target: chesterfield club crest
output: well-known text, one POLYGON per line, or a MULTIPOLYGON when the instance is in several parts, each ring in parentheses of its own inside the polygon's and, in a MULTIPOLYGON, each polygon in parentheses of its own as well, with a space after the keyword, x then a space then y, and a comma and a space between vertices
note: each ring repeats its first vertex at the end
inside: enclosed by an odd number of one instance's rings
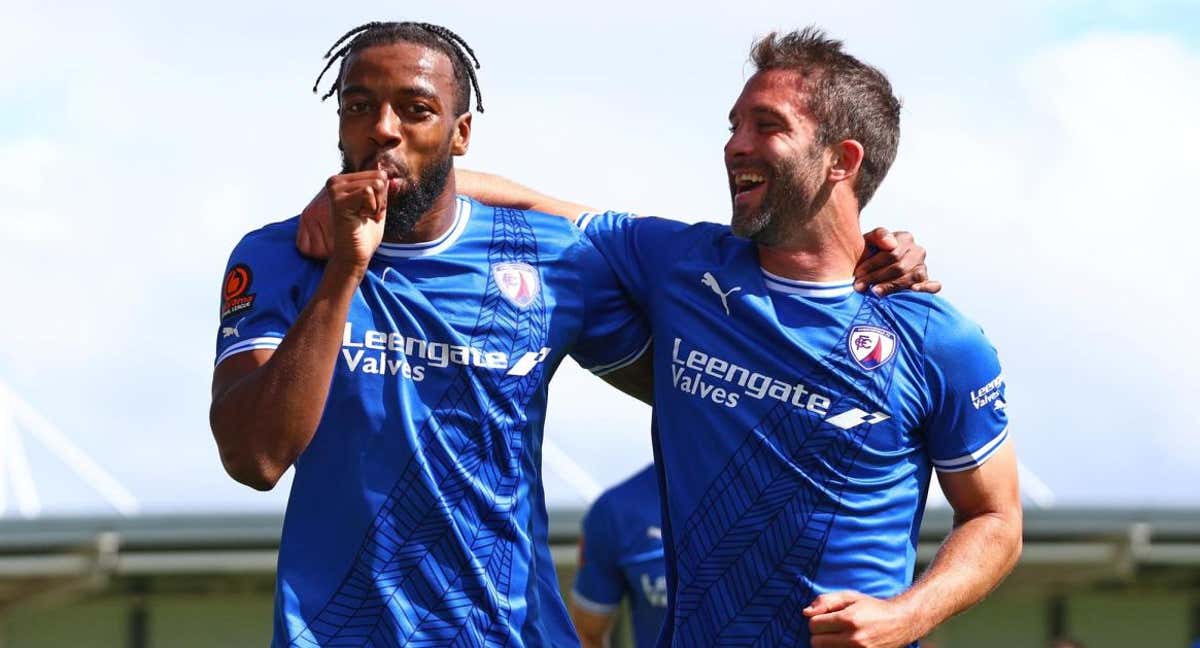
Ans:
POLYGON ((501 263, 492 265, 493 277, 502 295, 511 303, 519 308, 524 309, 534 302, 540 291, 540 279, 536 270, 527 263, 501 263))
POLYGON ((886 329, 869 326, 858 326, 851 330, 848 340, 850 354, 863 369, 872 370, 882 365, 893 357, 896 347, 896 334, 886 329))

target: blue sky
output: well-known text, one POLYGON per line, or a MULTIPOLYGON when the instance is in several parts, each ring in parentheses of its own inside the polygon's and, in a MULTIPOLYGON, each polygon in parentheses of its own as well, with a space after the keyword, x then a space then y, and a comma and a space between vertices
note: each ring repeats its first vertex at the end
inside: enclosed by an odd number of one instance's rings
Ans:
MULTIPOLYGON (((409 15, 378 15, 379 4, 213 2, 200 5, 58 3, 52 10, 22 0, 5 4, 0 39, 0 236, 7 303, 0 327, 0 378, 133 491, 146 511, 279 508, 286 489, 265 496, 233 484, 221 471, 206 423, 219 276, 229 251, 243 232, 293 214, 337 167, 334 108, 309 93, 325 49, 346 29, 370 19, 417 19, 445 24, 466 37, 481 57, 485 113, 476 117, 472 150, 460 165, 500 173, 577 201, 692 220, 726 220, 729 206, 721 161, 726 113, 746 77, 748 45, 766 31, 815 23, 846 40, 850 51, 886 70, 905 103, 900 157, 862 221, 916 231, 950 300, 982 324, 999 349, 1009 377, 1014 439, 1025 462, 1065 504, 1198 504, 1200 417, 1192 404, 1200 379, 1200 350, 1189 341, 1198 310, 1189 298, 1199 276, 1189 251, 1200 129, 1192 117, 1200 103, 1200 11, 1183 2, 968 3, 858 3, 842 7, 749 1, 728 5, 617 2, 584 11, 553 2, 422 8, 409 15)), ((612 484, 649 460, 648 411, 568 366, 553 384, 548 436, 563 452, 548 463, 547 490, 553 503, 576 506, 591 488, 612 484)), ((46 512, 90 510, 99 502, 31 438, 24 442, 46 512)))

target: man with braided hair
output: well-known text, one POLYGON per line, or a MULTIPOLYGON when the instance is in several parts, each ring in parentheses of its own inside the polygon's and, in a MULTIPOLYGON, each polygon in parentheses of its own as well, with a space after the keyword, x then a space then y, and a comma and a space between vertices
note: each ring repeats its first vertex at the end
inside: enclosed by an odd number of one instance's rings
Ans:
POLYGON ((548 379, 566 354, 613 381, 645 348, 649 333, 626 303, 598 252, 565 220, 541 214, 488 207, 456 194, 452 158, 467 151, 471 132, 470 91, 478 91, 470 48, 448 29, 420 23, 372 23, 348 32, 327 55, 339 69, 330 94, 337 97, 343 170, 326 183, 333 215, 333 249, 327 263, 301 257, 295 247, 297 219, 271 224, 244 237, 230 256, 223 292, 210 421, 225 468, 238 482, 270 490, 289 466, 296 466, 280 547, 273 645, 464 645, 561 646, 577 642, 559 595, 547 539, 547 519, 540 479, 540 451, 548 379))
POLYGON ((421 23, 370 23, 349 32, 326 54, 339 70, 328 95, 337 97, 343 172, 328 180, 322 204, 331 212, 329 255, 325 262, 303 257, 296 251, 297 218, 269 225, 245 236, 230 257, 223 289, 210 421, 225 468, 236 480, 259 489, 271 489, 289 465, 296 468, 281 540, 273 645, 578 646, 559 593, 550 553, 539 460, 549 378, 566 354, 630 393, 648 397, 644 359, 650 331, 628 302, 599 251, 565 219, 529 211, 493 208, 457 194, 452 157, 466 153, 471 135, 470 91, 478 92, 471 51, 462 39, 445 28, 421 23))

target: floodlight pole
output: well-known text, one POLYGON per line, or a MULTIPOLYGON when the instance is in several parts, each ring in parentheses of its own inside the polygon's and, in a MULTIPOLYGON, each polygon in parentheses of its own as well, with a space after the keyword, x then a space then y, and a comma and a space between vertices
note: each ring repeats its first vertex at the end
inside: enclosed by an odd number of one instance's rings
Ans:
POLYGON ((19 513, 26 518, 41 515, 42 508, 30 467, 19 432, 25 430, 77 475, 123 516, 136 515, 141 509, 135 496, 55 426, 4 384, 0 382, 0 514, 5 510, 6 500, 5 482, 11 482, 19 513))

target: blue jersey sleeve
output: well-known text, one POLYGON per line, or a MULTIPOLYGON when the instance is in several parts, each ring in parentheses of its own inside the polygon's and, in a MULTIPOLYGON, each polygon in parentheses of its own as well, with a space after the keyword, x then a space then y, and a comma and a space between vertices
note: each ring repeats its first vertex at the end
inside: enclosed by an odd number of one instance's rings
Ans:
POLYGON ((216 344, 216 365, 234 354, 255 349, 273 349, 277 347, 307 301, 307 291, 302 287, 313 274, 314 262, 305 259, 296 251, 293 241, 294 226, 288 227, 289 220, 253 232, 245 236, 234 249, 227 264, 221 289, 220 321, 216 344))
POLYGON ((607 499, 602 497, 593 506, 584 518, 580 545, 579 568, 572 591, 572 600, 584 610, 598 614, 611 614, 615 612, 625 593, 624 580, 619 566, 616 530, 606 505, 607 499))
POLYGON ((651 295, 675 250, 683 244, 682 233, 691 226, 682 222, 655 217, 643 217, 610 211, 603 213, 583 215, 576 223, 602 254, 622 287, 640 308, 648 309, 651 295))
POLYGON ((571 355, 580 365, 597 375, 603 375, 627 366, 639 358, 650 345, 650 330, 648 320, 632 302, 620 285, 613 271, 590 240, 581 237, 577 261, 582 282, 583 320, 580 334, 572 348, 571 355))
POLYGON ((994 454, 1007 438, 1008 428, 1004 379, 996 351, 976 324, 949 309, 936 307, 931 311, 926 337, 926 374, 932 406, 931 414, 924 427, 930 462, 940 472, 959 472, 979 466, 994 454))

